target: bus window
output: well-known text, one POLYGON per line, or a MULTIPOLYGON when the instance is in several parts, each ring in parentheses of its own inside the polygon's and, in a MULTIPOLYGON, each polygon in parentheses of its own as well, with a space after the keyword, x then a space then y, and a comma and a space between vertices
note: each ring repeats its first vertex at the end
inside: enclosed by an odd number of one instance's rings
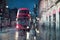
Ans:
POLYGON ((29 22, 27 18, 18 18, 17 22, 19 23, 17 24, 27 25, 29 22))
POLYGON ((28 15, 29 11, 27 10, 20 10, 19 13, 27 13, 28 15))

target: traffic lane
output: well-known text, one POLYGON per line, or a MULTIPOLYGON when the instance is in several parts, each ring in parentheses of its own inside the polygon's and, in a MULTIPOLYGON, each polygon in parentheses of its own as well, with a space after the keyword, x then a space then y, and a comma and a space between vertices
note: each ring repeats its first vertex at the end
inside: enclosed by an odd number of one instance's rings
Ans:
POLYGON ((27 35, 21 36, 20 35, 20 31, 16 31, 15 29, 13 30, 11 30, 8 32, 0 34, 0 40, 25 40, 26 36, 27 35))
POLYGON ((14 36, 14 34, 16 30, 15 28, 12 28, 8 29, 4 30, 6 31, 2 30, 4 32, 0 32, 0 40, 10 40, 11 37, 13 39, 11 40, 15 39, 13 38, 14 36), (11 35, 12 35, 13 36, 11 36, 11 35))
POLYGON ((0 40, 8 40, 8 36, 10 36, 6 34, 8 33, 0 33, 0 40))

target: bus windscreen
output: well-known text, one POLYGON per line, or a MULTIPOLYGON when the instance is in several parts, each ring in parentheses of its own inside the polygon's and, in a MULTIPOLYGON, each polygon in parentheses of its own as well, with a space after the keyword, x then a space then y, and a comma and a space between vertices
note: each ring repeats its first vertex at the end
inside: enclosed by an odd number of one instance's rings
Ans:
POLYGON ((29 11, 27 10, 20 10, 19 13, 27 13, 28 15, 29 11))
POLYGON ((27 18, 18 18, 17 22, 18 20, 18 24, 27 25, 29 22, 27 18))

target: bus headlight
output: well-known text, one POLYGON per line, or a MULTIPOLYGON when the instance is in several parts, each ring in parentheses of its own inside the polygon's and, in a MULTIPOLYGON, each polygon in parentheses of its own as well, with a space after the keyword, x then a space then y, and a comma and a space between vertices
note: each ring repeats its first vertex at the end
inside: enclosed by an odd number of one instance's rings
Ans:
POLYGON ((27 29, 29 29, 29 26, 27 26, 27 29))
POLYGON ((16 28, 19 28, 19 26, 16 26, 16 28))

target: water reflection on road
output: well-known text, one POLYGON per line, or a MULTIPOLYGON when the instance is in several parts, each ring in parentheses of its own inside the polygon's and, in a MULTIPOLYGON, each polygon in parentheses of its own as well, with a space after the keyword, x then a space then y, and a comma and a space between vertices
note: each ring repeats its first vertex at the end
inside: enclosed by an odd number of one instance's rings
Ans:
POLYGON ((16 31, 15 36, 15 40, 19 40, 18 39, 19 35, 18 37, 19 32, 16 31))
POLYGON ((20 31, 12 30, 11 31, 4 33, 0 33, 0 40, 25 40, 26 36, 27 35, 21 36, 20 35, 20 31))

